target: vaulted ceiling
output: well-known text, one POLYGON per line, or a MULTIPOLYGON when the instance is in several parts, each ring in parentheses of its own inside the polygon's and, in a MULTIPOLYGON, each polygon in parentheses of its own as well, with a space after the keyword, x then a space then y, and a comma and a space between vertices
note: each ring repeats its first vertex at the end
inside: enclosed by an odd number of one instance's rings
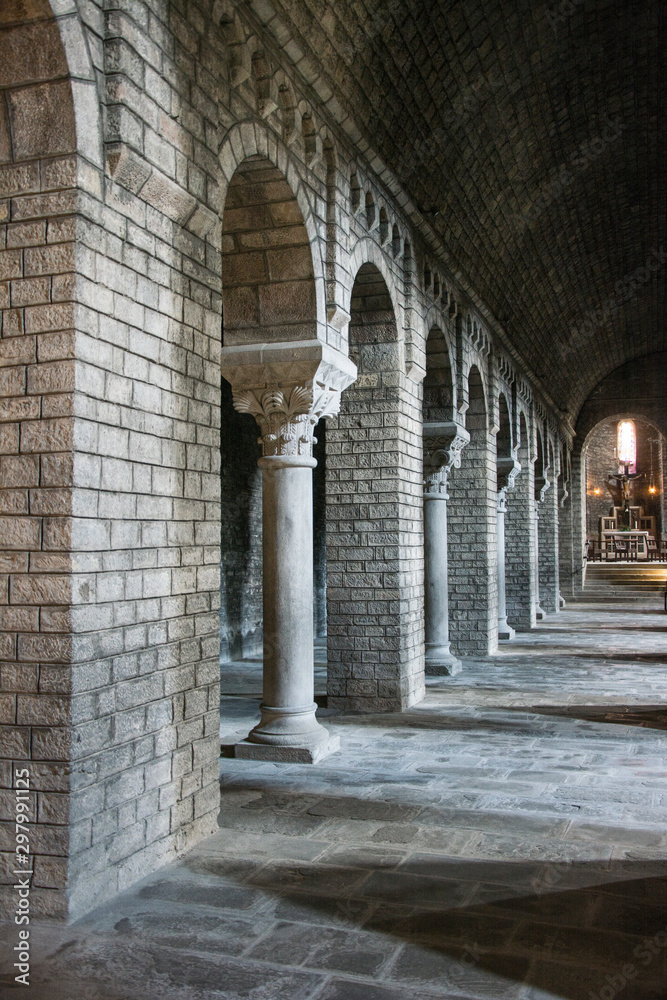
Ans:
POLYGON ((667 347, 663 315, 667 243, 665 235, 665 52, 666 6, 659 0, 553 0, 549 5, 529 0, 463 0, 275 0, 274 5, 292 24, 298 42, 313 53, 340 100, 413 197, 442 240, 454 270, 460 270, 492 312, 555 403, 575 421, 581 405, 598 382, 627 360, 667 347))

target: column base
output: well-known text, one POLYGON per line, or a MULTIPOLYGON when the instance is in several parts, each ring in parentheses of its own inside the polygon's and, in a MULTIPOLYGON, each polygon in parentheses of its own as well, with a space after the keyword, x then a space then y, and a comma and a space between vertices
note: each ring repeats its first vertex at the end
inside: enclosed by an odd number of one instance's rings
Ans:
POLYGON ((235 745, 235 757, 249 759, 291 763, 315 763, 340 747, 340 738, 338 734, 333 735, 318 722, 315 714, 317 707, 316 702, 299 706, 288 706, 278 707, 260 704, 261 719, 257 726, 251 731, 246 739, 235 745))
POLYGON ((516 638, 516 632, 514 628, 507 623, 507 618, 498 620, 498 641, 510 641, 516 638))
POLYGON ((251 742, 247 739, 235 744, 235 758, 280 763, 301 763, 314 764, 340 749, 340 737, 325 730, 327 738, 312 746, 284 746, 251 742))
POLYGON ((560 592, 559 595, 558 601, 559 605, 559 609, 562 609, 566 607, 566 602, 562 594, 560 592))
POLYGON ((433 645, 427 644, 425 655, 425 672, 426 676, 439 676, 443 675, 452 676, 461 672, 462 668, 462 662, 450 652, 449 645, 433 645))
POLYGON ((538 604, 535 609, 535 616, 537 621, 542 621, 545 617, 546 613, 538 604))

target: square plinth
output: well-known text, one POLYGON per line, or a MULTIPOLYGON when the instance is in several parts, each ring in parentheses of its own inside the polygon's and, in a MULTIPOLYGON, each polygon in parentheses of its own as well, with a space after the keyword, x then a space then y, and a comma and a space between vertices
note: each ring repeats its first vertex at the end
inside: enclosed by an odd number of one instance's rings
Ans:
POLYGON ((446 676, 453 676, 459 674, 462 670, 462 661, 452 656, 441 660, 435 659, 431 662, 427 657, 425 665, 425 674, 427 678, 441 677, 446 676))
POLYGON ((279 763, 309 763, 314 764, 340 749, 340 738, 338 734, 330 734, 328 739, 313 747, 300 747, 278 746, 255 743, 245 740, 235 744, 235 758, 246 759, 279 763))

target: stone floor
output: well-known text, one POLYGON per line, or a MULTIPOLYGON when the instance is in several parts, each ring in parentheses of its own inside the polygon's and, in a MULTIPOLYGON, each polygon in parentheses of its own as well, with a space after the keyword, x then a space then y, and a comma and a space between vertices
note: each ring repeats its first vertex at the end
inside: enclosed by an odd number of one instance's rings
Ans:
MULTIPOLYGON (((330 716, 327 724, 341 732, 342 751, 314 767, 221 760, 222 807, 219 833, 182 859, 145 880, 116 901, 70 927, 41 926, 34 942, 32 1000, 411 1000, 445 998, 460 1000, 665 1000, 667 990, 667 618, 655 601, 629 609, 574 605, 503 648, 492 660, 469 661, 456 678, 430 679, 427 700, 404 715, 366 717, 330 716)), ((229 744, 248 731, 256 714, 258 665, 246 664, 222 702, 222 743, 229 744)))

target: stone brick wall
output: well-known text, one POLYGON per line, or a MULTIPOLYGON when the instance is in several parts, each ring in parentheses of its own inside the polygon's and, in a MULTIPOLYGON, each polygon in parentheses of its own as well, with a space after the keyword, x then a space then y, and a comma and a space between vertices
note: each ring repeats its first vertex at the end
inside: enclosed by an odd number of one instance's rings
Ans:
POLYGON ((113 10, 106 23, 92 4, 83 25, 74 17, 4 27, 2 152, 3 239, 3 336, 7 393, 3 424, 5 509, 15 520, 5 564, 6 638, 2 674, 12 757, 32 759, 36 800, 34 913, 76 914, 107 897, 215 827, 217 810, 218 707, 220 235, 206 200, 216 200, 215 155, 199 156, 202 166, 178 173, 177 144, 205 151, 206 110, 189 106, 190 132, 169 118, 175 106, 187 110, 187 95, 167 80, 167 67, 193 40, 181 27, 174 9, 168 25, 139 3, 130 15, 113 10), (78 78, 101 72, 106 40, 108 117, 108 172, 95 145, 94 116, 84 114, 93 83, 71 82, 60 36, 74 40, 78 78), (170 147, 157 136, 161 125, 169 129, 170 147), (143 159, 120 141, 129 138, 140 148, 143 159), (61 155, 77 147, 79 158, 61 155), (95 64, 82 65, 91 51, 95 64))
POLYGON ((487 400, 478 369, 474 368, 468 378, 469 407, 466 413, 466 428, 470 434, 470 442, 462 451, 461 467, 454 470, 450 478, 448 511, 449 593, 450 636, 453 652, 459 656, 485 655, 497 649, 497 565, 496 548, 497 508, 495 436, 489 432, 487 400))
MULTIPOLYGON (((325 432, 324 459, 314 476, 316 622, 324 630, 324 512, 326 508, 330 704, 348 709, 401 709, 423 697, 422 379, 427 331, 457 321, 450 406, 463 415, 471 357, 476 357, 487 383, 487 404, 472 401, 467 417, 473 438, 451 483, 452 645, 461 653, 487 653, 496 647, 496 384, 490 376, 492 344, 424 220, 349 123, 342 127, 335 99, 289 35, 275 36, 277 22, 265 4, 235 9, 206 2, 61 2, 56 19, 44 0, 6 0, 0 11, 0 304, 2 312, 0 459, 3 552, 0 600, 0 707, 7 751, 1 773, 6 817, 14 763, 30 762, 34 784, 35 913, 78 915, 117 892, 214 829, 218 805, 219 649, 226 658, 258 650, 261 635, 258 431, 251 418, 235 414, 220 381, 221 326, 226 346, 308 340, 347 352, 347 316, 361 375, 325 432)), ((11 826, 3 826, 5 867, 11 862, 11 826)))
POLYGON ((560 594, 563 599, 572 595, 572 583, 576 565, 576 561, 579 557, 575 530, 574 507, 572 493, 574 486, 572 481, 571 454, 563 448, 561 464, 561 480, 559 490, 558 526, 559 572, 559 582, 560 594))
POLYGON ((344 392, 340 414, 327 428, 328 674, 329 705, 358 709, 400 710, 423 696, 423 624, 423 586, 421 392, 401 372, 401 353, 395 316, 384 279, 373 264, 361 266, 352 292, 350 346, 360 374, 355 384, 344 392))
POLYGON ((75 118, 66 59, 57 26, 46 3, 32 4, 27 24, 23 4, 4 5, 0 22, 0 294, 2 337, 0 346, 0 658, 1 753, 3 881, 13 882, 13 770, 29 766, 31 777, 32 849, 35 853, 32 904, 35 912, 58 914, 63 911, 62 894, 67 878, 69 791, 68 764, 73 716, 71 696, 72 512, 72 452, 75 434, 74 291, 76 220, 75 118))
POLYGON ((538 523, 539 583, 540 605, 546 613, 556 613, 559 609, 559 573, 558 506, 558 479, 552 471, 554 478, 542 501, 539 505, 538 523))
POLYGON ((203 57, 200 15, 194 5, 174 5, 156 10, 142 3, 110 10, 104 23, 107 117, 107 174, 98 176, 99 198, 84 201, 81 234, 81 329, 77 336, 78 396, 74 468, 76 529, 72 532, 79 605, 73 626, 77 636, 75 656, 69 907, 75 913, 114 893, 215 828, 218 805, 220 486, 220 226, 215 215, 219 186, 215 81, 202 77, 195 92, 178 68, 203 57))
POLYGON ((256 464, 260 453, 257 424, 233 410, 230 385, 223 381, 221 389, 222 400, 221 485, 221 601, 220 618, 222 663, 260 654, 262 649, 262 536, 261 515, 262 493, 261 472, 256 464))
POLYGON ((515 628, 525 630, 535 626, 535 589, 533 549, 534 543, 534 463, 532 459, 528 426, 525 416, 521 412, 520 421, 520 443, 518 451, 518 460, 522 469, 516 479, 514 488, 507 493, 507 511, 505 520, 506 564, 506 601, 508 622, 515 628))

